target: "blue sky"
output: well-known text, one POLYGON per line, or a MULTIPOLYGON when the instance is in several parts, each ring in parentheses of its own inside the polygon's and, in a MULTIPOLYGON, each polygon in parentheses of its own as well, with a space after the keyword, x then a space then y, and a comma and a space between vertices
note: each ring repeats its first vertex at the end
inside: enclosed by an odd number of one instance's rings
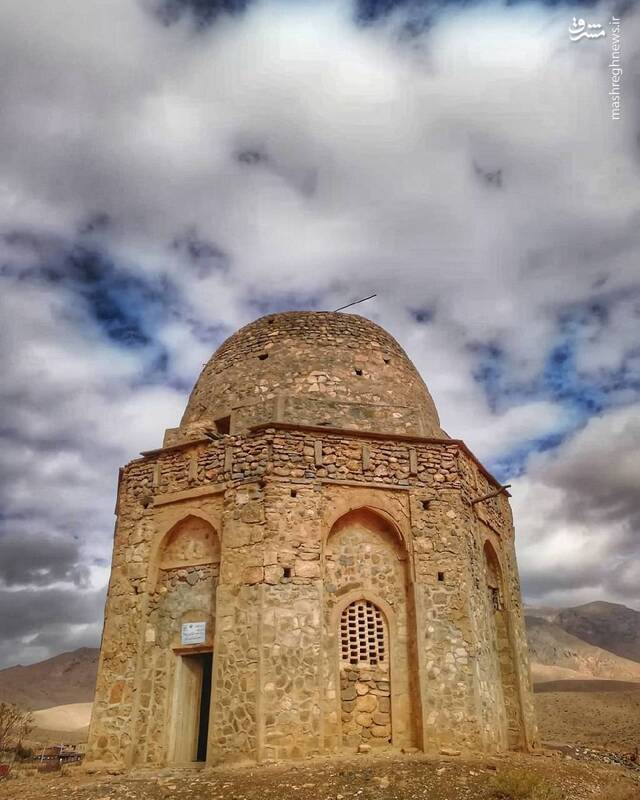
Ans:
POLYGON ((566 605, 602 598, 640 607, 638 546, 640 451, 640 271, 638 128, 639 14, 633 5, 546 3, 235 2, 113 0, 109 3, 23 1, 3 4, 1 19, 0 221, 1 423, 0 432, 0 664, 27 662, 98 640, 110 556, 117 468, 140 452, 161 445, 164 428, 177 425, 191 387, 212 352, 236 328, 262 314, 285 309, 332 309, 375 291, 376 298, 358 309, 394 333, 424 375, 449 435, 462 438, 502 480, 511 482, 523 587, 530 603, 566 605), (605 25, 613 13, 623 15, 623 119, 610 119, 609 38, 571 43, 567 30, 575 14, 605 25))

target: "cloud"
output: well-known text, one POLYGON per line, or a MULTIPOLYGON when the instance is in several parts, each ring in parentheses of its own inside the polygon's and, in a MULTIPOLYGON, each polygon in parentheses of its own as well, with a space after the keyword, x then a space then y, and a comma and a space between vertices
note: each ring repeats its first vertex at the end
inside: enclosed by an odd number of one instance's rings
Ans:
POLYGON ((88 577, 88 568, 80 562, 80 552, 77 542, 57 538, 52 536, 32 534, 27 538, 20 535, 9 533, 0 538, 0 580, 8 587, 24 584, 47 585, 58 582, 71 583, 78 587, 85 587, 88 577))
MULTIPOLYGON (((142 450, 159 446, 164 428, 176 425, 200 367, 226 335, 259 314, 290 307, 331 309, 375 291, 379 297, 357 309, 386 327, 404 344, 432 390, 446 431, 465 439, 503 480, 516 476, 521 562, 533 597, 572 600, 593 589, 612 597, 637 578, 629 553, 635 505, 616 470, 602 470, 600 486, 574 453, 599 419, 606 426, 639 403, 640 357, 635 334, 640 310, 637 137, 638 11, 624 13, 624 113, 621 122, 610 121, 606 41, 570 43, 566 30, 574 8, 527 4, 432 5, 421 11, 411 4, 251 2, 59 1, 22 0, 0 10, 0 104, 0 316, 3 321, 0 444, 0 545, 23 560, 41 546, 43 558, 6 571, 0 602, 25 598, 25 634, 7 631, 6 662, 39 658, 56 640, 32 637, 38 608, 59 595, 56 629, 61 645, 98 636, 99 602, 77 620, 73 600, 84 592, 102 596, 110 553, 117 468, 142 450), (568 554, 555 582, 546 578, 556 551, 568 554), (577 485, 593 480, 593 495, 582 499, 577 485), (542 465, 558 474, 549 485, 542 465)), ((607 20, 613 6, 601 2, 588 9, 594 20, 607 20)))
POLYGON ((104 604, 104 591, 72 592, 61 589, 11 591, 0 589, 0 606, 4 612, 0 616, 0 663, 7 666, 19 663, 29 663, 45 658, 50 655, 83 646, 94 646, 99 642, 104 604))
POLYGON ((640 547, 640 506, 638 502, 638 482, 640 474, 640 418, 635 407, 616 410, 591 420, 577 435, 556 451, 531 457, 526 475, 514 482, 514 512, 519 523, 517 531, 524 589, 533 602, 562 602, 562 598, 581 596, 593 599, 612 599, 639 608, 640 604, 637 554, 640 547))

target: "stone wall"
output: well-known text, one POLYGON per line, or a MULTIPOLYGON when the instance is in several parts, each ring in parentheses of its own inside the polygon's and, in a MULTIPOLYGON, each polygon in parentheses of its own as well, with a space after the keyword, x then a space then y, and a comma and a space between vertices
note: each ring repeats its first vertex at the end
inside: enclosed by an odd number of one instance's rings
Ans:
POLYGON ((207 564, 199 566, 161 570, 155 592, 150 596, 140 670, 141 681, 139 687, 140 694, 136 726, 135 745, 132 759, 134 763, 161 763, 168 753, 169 743, 168 714, 170 710, 169 698, 175 674, 176 663, 174 648, 180 648, 180 630, 182 623, 205 620, 207 624, 207 644, 212 647, 216 617, 216 591, 219 569, 218 564, 207 564))
POLYGON ((388 744, 392 742, 391 687, 388 671, 377 668, 343 666, 340 673, 341 718, 344 744, 361 749, 363 744, 371 746, 388 744))
POLYGON ((249 426, 273 420, 294 420, 300 424, 325 424, 336 427, 442 437, 435 406, 421 377, 400 346, 388 333, 370 321, 357 315, 303 312, 292 312, 264 317, 239 330, 220 347, 205 367, 195 386, 179 428, 169 432, 165 445, 198 435, 206 428, 216 430, 216 421, 231 415, 231 432, 245 432, 249 426))
POLYGON ((472 506, 471 501, 496 489, 496 484, 459 442, 274 425, 150 453, 126 466, 121 476, 113 562, 88 760, 95 763, 162 764, 171 759, 170 735, 179 625, 192 611, 211 620, 206 646, 214 650, 214 671, 208 760, 282 759, 349 748, 369 739, 433 751, 444 746, 492 751, 516 742, 508 733, 506 705, 518 704, 520 735, 517 744, 529 746, 536 741, 511 518, 505 495, 472 506), (390 658, 386 666, 342 663, 339 625, 344 608, 361 599, 379 607, 388 628, 390 658), (483 547, 489 538, 500 561, 506 635, 496 634, 483 547), (202 556, 202 523, 191 523, 192 541, 176 551, 170 536, 188 518, 205 521, 217 535, 213 556, 202 556), (506 684, 500 673, 500 651, 511 652, 512 670, 506 684))

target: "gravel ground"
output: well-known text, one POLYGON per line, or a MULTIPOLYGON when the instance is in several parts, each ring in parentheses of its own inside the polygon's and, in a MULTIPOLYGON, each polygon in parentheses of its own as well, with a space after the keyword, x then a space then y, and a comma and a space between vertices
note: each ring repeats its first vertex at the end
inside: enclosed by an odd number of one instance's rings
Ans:
POLYGON ((540 693, 535 695, 536 712, 540 736, 543 741, 560 741, 582 746, 626 752, 640 746, 640 690, 620 691, 573 691, 540 693))
POLYGON ((420 755, 361 756, 336 760, 311 759, 286 765, 189 770, 169 770, 123 775, 87 774, 77 767, 66 767, 63 774, 26 776, 0 781, 0 800, 165 800, 280 800, 284 798, 299 800, 472 800, 505 796, 494 793, 495 781, 502 777, 515 774, 538 777, 555 790, 552 794, 520 795, 516 799, 542 797, 557 800, 640 800, 640 774, 621 765, 604 763, 596 759, 579 760, 564 753, 555 752, 537 756, 511 755, 503 758, 479 759, 446 758, 430 759, 420 755))

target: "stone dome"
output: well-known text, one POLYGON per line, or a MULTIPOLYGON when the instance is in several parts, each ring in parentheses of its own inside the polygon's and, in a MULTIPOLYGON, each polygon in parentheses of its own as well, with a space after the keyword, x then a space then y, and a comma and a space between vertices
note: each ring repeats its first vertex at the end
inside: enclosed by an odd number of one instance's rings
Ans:
POLYGON ((264 316, 240 329, 223 343, 205 366, 191 394, 179 429, 168 433, 170 439, 192 438, 212 430, 221 433, 241 433, 256 425, 277 422, 443 438, 435 405, 419 373, 395 339, 378 325, 358 315, 332 312, 284 312, 264 316))

